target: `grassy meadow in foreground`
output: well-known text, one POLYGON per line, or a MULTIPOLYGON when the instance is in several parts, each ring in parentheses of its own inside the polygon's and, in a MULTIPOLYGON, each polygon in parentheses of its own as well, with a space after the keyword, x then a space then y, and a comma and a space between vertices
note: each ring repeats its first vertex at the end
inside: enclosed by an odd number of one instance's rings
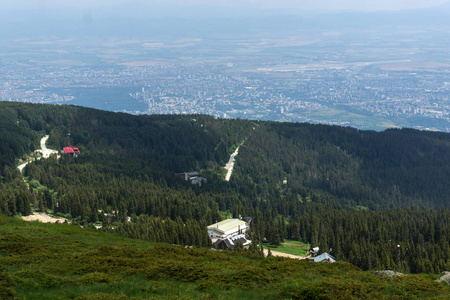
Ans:
POLYGON ((45 224, 34 222, 27 222, 14 218, 0 216, 0 299, 144 299, 153 298, 176 299, 281 299, 348 299, 355 298, 376 299, 392 297, 396 299, 419 299, 433 297, 444 299, 450 298, 450 288, 433 280, 430 276, 411 275, 393 279, 383 279, 369 272, 364 272, 349 263, 322 264, 274 257, 264 259, 245 252, 218 252, 203 248, 193 249, 163 244, 155 244, 64 224, 45 224))

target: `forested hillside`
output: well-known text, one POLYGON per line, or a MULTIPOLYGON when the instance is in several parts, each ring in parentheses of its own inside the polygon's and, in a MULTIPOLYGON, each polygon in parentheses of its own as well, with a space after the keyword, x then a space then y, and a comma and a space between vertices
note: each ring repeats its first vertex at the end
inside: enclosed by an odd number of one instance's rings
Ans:
POLYGON ((400 244, 400 269, 406 272, 440 272, 450 268, 449 245, 450 235, 449 186, 450 174, 450 134, 404 129, 393 129, 382 132, 365 131, 335 126, 218 119, 204 115, 136 116, 71 106, 53 106, 3 102, 0 107, 2 129, 0 139, 1 175, 0 212, 7 215, 28 214, 33 210, 48 211, 71 218, 76 225, 103 224, 103 230, 117 232, 130 237, 177 244, 210 246, 205 226, 227 217, 243 215, 252 218, 250 238, 254 241, 278 244, 285 238, 302 241, 331 252, 339 260, 349 261, 364 269, 398 268, 398 244, 400 244), (30 190, 15 167, 21 157, 39 147, 39 140, 45 133, 50 135, 48 146, 60 149, 65 146, 77 146, 82 152, 76 157, 64 155, 32 162, 23 170, 30 190), (241 144, 234 172, 229 183, 224 180, 224 166, 230 154, 241 144), (209 181, 201 186, 191 184, 174 174, 195 170, 209 181))
POLYGON ((356 129, 333 126, 285 123, 264 123, 251 137, 241 151, 239 167, 243 175, 248 175, 257 183, 268 182, 284 178, 288 179, 288 188, 299 190, 305 187, 328 194, 333 198, 338 199, 340 204, 349 208, 359 205, 374 209, 419 207, 424 208, 448 208, 449 203, 448 198, 449 187, 446 183, 450 177, 450 135, 445 133, 420 131, 408 129, 390 129, 383 132, 361 131, 356 129))

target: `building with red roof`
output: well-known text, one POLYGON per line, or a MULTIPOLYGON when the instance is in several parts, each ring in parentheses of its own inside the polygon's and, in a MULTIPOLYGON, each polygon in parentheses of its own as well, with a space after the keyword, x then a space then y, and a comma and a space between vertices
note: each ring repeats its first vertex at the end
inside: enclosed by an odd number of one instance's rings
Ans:
POLYGON ((75 156, 80 153, 80 150, 78 148, 74 147, 65 147, 62 149, 62 153, 67 154, 71 154, 69 155, 75 156))

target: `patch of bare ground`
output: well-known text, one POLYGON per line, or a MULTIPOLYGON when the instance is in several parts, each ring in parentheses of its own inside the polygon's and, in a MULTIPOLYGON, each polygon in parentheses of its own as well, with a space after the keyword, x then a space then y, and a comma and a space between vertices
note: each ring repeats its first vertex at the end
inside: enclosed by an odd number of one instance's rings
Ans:
POLYGON ((38 213, 36 212, 31 215, 27 216, 23 216, 22 219, 26 221, 39 221, 43 223, 64 223, 65 221, 69 221, 65 218, 61 217, 54 217, 44 213, 38 213))
MULTIPOLYGON (((305 257, 304 256, 300 256, 289 254, 271 250, 271 252, 272 256, 283 257, 285 257, 295 259, 305 259, 305 257)), ((268 249, 264 249, 264 253, 267 258, 268 253, 268 249)))

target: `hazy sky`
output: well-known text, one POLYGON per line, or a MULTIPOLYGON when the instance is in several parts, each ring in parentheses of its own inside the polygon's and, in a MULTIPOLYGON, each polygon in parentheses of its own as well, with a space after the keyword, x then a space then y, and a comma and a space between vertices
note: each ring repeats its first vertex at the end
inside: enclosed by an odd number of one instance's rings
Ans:
POLYGON ((383 10, 393 10, 413 8, 424 8, 438 5, 449 2, 449 0, 275 0, 176 0, 0 0, 0 9, 32 9, 41 8, 45 9, 52 8, 68 8, 93 9, 101 7, 116 5, 132 5, 137 4, 165 6, 171 5, 176 6, 208 5, 212 6, 243 7, 270 9, 276 8, 281 9, 295 8, 302 9, 319 9, 342 10, 360 10, 364 11, 383 10))

